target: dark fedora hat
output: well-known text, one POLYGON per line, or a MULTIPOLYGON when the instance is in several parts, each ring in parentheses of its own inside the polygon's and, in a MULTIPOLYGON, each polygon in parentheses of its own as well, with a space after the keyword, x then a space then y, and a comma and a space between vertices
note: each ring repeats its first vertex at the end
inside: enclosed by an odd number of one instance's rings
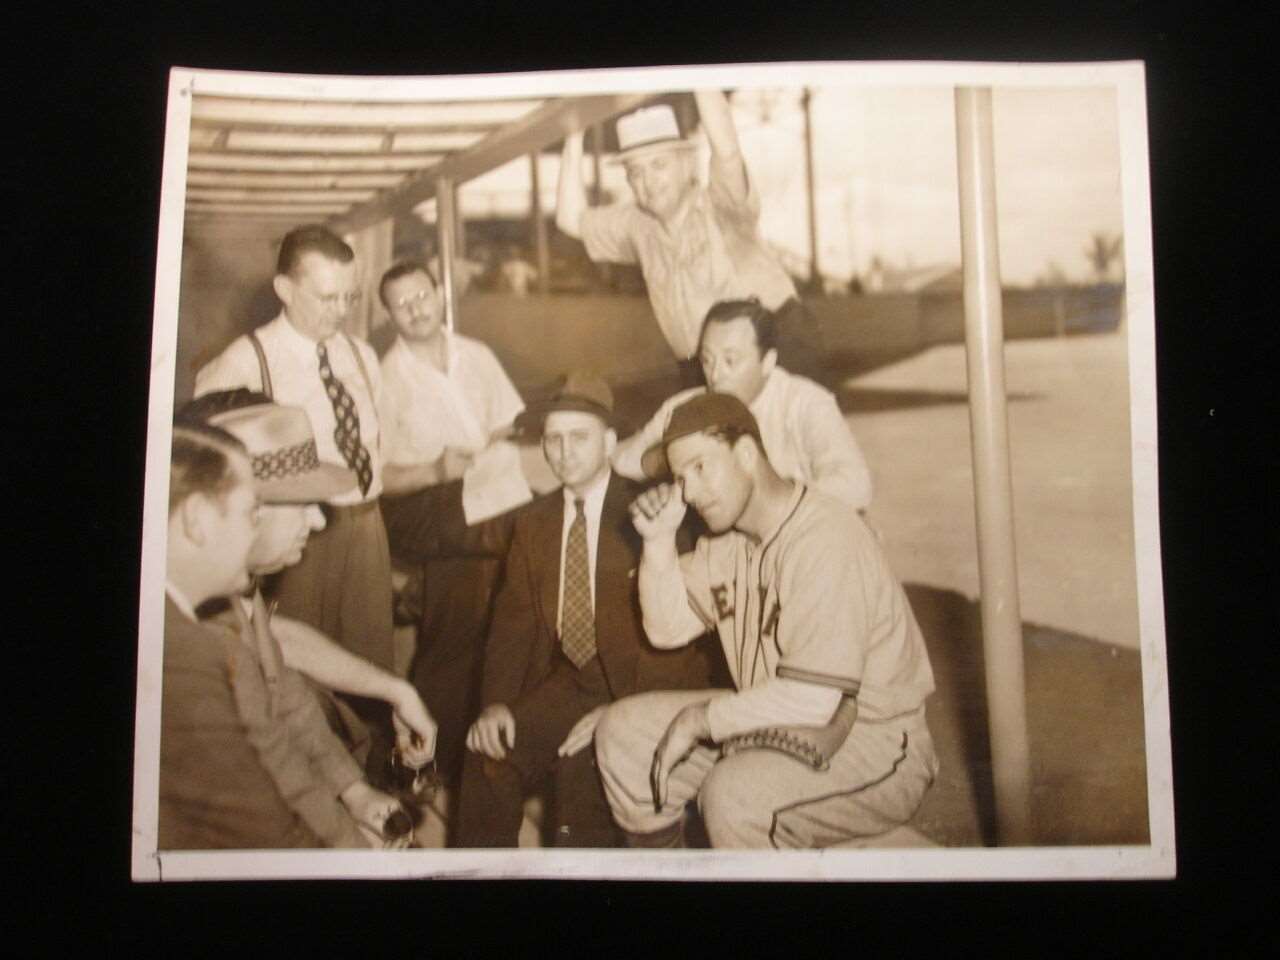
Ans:
POLYGON ((589 370, 577 369, 570 371, 557 380, 549 396, 530 405, 516 420, 516 428, 531 435, 541 434, 546 416, 556 411, 575 411, 588 413, 598 416, 608 427, 619 429, 620 422, 614 411, 614 401, 612 391, 607 382, 599 375, 589 370))

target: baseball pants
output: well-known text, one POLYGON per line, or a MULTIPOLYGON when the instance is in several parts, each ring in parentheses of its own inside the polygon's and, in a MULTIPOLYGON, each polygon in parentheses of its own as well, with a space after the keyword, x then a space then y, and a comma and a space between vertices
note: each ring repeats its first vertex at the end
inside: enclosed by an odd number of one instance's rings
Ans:
POLYGON ((649 778, 654 750, 674 717, 684 706, 727 694, 721 690, 645 693, 618 701, 607 710, 596 731, 597 760, 606 794, 617 823, 631 834, 655 834, 666 831, 683 818, 686 804, 696 798, 713 848, 774 849, 824 848, 841 842, 880 835, 910 820, 937 772, 937 762, 922 707, 911 714, 883 722, 858 720, 844 746, 835 754, 827 771, 817 771, 794 757, 769 749, 748 749, 723 758, 718 747, 699 746, 669 774, 667 799, 661 811, 655 811, 649 778))

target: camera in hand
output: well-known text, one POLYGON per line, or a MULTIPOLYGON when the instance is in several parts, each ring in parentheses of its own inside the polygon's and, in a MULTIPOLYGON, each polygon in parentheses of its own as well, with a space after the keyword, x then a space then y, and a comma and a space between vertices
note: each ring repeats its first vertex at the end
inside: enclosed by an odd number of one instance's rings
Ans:
POLYGON ((411 838, 413 827, 412 820, 404 809, 398 809, 389 815, 383 825, 382 832, 383 839, 390 842, 399 840, 407 836, 411 838))
MULTIPOLYGON (((397 746, 392 752, 391 765, 391 781, 394 789, 403 794, 413 797, 415 802, 432 802, 442 783, 434 758, 423 765, 415 766, 408 763, 397 746)), ((414 738, 415 746, 420 746, 421 742, 415 733, 414 738)))

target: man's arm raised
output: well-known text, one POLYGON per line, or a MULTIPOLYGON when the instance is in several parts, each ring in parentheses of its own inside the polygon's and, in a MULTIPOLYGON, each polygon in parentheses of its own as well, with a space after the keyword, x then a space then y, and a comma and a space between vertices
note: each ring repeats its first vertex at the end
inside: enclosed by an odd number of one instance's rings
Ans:
POLYGON ((697 90, 694 94, 700 116, 711 150, 713 164, 717 166, 723 183, 735 200, 745 202, 748 195, 748 183, 746 170, 728 101, 720 90, 697 90))
POLYGON ((561 231, 575 238, 580 238, 582 234, 581 221, 588 204, 587 190, 582 178, 583 150, 583 133, 569 134, 565 139, 557 188, 556 215, 556 224, 561 231))
POLYGON ((643 539, 644 545, 638 574, 639 592, 645 633, 656 648, 674 648, 686 644, 704 633, 708 627, 691 606, 682 562, 677 553, 675 535, 685 515, 686 508, 679 490, 671 484, 661 484, 645 491, 632 504, 630 509, 634 526, 643 539))

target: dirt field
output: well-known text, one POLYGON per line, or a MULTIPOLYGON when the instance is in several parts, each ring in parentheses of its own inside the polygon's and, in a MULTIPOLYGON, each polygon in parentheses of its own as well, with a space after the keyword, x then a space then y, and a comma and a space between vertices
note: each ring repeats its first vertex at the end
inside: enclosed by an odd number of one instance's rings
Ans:
MULTIPOLYGON (((1005 351, 1022 619, 1130 648, 1138 646, 1129 436, 1127 354, 1123 332, 1095 336, 1009 342, 1005 351)), ((904 581, 947 588, 974 599, 979 593, 964 346, 957 344, 934 347, 915 357, 837 385, 842 408, 873 469, 876 487, 870 518, 881 533, 895 571, 904 581)))

